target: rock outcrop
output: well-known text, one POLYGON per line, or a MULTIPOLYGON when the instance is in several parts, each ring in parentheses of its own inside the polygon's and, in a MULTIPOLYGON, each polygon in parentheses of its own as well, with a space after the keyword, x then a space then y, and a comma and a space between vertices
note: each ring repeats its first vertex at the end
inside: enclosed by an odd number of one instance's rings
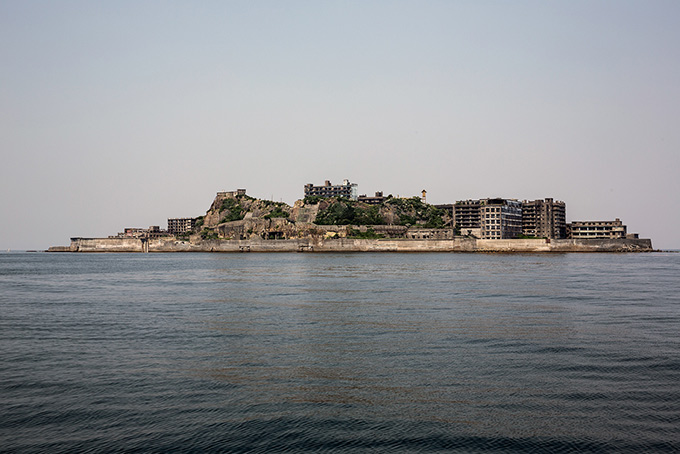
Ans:
MULTIPOLYGON (((451 224, 450 214, 431 205, 426 204, 416 197, 408 199, 389 198, 381 205, 373 205, 341 198, 331 198, 327 199, 311 198, 297 201, 292 207, 284 203, 252 198, 243 192, 219 192, 206 214, 198 220, 192 240, 204 239, 228 239, 232 240, 261 239, 281 239, 338 237, 343 238, 357 233, 361 236, 394 238, 407 237, 406 232, 410 229, 444 229, 451 224)), ((443 234, 434 235, 430 233, 416 237, 422 238, 453 238, 452 230, 443 234)))

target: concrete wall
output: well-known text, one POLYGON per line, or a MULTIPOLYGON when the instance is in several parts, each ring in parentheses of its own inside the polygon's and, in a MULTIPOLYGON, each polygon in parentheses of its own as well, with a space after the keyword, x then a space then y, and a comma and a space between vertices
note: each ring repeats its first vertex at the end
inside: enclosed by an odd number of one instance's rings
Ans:
POLYGON ((552 243, 548 243, 545 239, 512 239, 490 240, 478 239, 476 242, 476 250, 484 252, 550 252, 552 243))
POLYGON ((73 252, 144 252, 144 246, 142 240, 137 238, 73 238, 69 249, 73 252))
MULTIPOLYGON (((147 240, 131 238, 73 238, 69 251, 74 252, 531 252, 635 252, 652 250, 651 239, 614 239, 610 240, 556 239, 481 240, 477 239, 459 237, 452 240, 424 239, 356 239, 338 238, 332 239, 310 238, 283 240, 207 240, 196 242, 182 241, 171 238, 158 238, 147 240)), ((64 248, 51 248, 50 251, 60 251, 64 248)))
POLYGON ((552 251, 557 252, 624 252, 653 251, 651 239, 623 239, 560 239, 551 241, 552 251))

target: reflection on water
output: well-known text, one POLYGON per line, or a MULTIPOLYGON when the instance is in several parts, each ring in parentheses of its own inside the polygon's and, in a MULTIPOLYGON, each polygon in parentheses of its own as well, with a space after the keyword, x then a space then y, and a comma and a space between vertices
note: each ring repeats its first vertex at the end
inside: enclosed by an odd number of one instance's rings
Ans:
POLYGON ((659 254, 476 255, 470 254, 288 254, 68 255, 52 254, 0 256, 2 352, 0 381, 7 408, 0 434, 12 450, 232 451, 420 452, 424 451, 507 452, 626 452, 678 450, 680 420, 680 353, 678 301, 678 256, 659 254))

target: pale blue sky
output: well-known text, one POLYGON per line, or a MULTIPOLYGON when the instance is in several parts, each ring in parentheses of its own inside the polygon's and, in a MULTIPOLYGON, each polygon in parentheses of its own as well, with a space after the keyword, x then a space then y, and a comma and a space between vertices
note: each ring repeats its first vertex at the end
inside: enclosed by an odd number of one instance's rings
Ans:
POLYGON ((527 199, 550 197, 566 201, 568 220, 622 219, 632 231, 653 239, 655 247, 680 248, 676 226, 680 224, 680 133, 677 126, 680 112, 680 1, 250 1, 178 2, 0 1, 0 217, 0 249, 40 249, 69 243, 70 236, 107 236, 128 227, 166 226, 166 218, 204 215, 217 191, 247 188, 249 195, 292 203, 302 196, 303 184, 348 179, 359 184, 359 192, 411 196, 426 188, 430 203, 448 203, 467 198, 500 197, 527 199))

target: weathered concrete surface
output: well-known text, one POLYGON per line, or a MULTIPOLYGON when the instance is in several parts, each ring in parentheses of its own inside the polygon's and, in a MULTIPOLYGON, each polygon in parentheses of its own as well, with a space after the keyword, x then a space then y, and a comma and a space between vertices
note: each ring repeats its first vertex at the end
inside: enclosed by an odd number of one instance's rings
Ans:
POLYGON ((552 243, 547 243, 545 239, 516 239, 494 240, 487 240, 477 239, 475 251, 486 252, 550 252, 552 243))
POLYGON ((137 238, 72 238, 69 250, 72 252, 145 252, 143 241, 137 238))
POLYGON ((560 240, 551 240, 551 251, 556 252, 648 252, 653 250, 651 239, 562 239, 560 240))
POLYGON ((644 252, 653 250, 650 239, 590 240, 581 239, 559 240, 531 239, 505 240, 483 240, 459 237, 452 240, 432 239, 359 239, 315 237, 285 240, 220 240, 184 241, 171 238, 142 239, 124 238, 72 238, 70 248, 59 247, 49 248, 53 252, 63 251, 78 252, 509 252, 533 253, 538 252, 644 252))
POLYGON ((52 246, 48 248, 47 252, 72 252, 70 246, 52 246))

